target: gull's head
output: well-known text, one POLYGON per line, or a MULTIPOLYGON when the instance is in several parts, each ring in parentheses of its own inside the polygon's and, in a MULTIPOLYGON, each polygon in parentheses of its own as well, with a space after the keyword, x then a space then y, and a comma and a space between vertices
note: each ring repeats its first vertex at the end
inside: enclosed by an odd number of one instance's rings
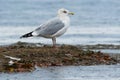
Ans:
POLYGON ((58 10, 58 14, 59 16, 63 16, 74 15, 74 13, 69 11, 69 10, 62 8, 58 10))

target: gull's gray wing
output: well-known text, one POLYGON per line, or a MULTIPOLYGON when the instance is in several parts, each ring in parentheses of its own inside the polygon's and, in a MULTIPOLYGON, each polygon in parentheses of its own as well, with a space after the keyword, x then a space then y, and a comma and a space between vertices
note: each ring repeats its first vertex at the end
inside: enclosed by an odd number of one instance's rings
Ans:
POLYGON ((38 36, 47 36, 55 34, 57 32, 65 26, 63 22, 58 18, 55 18, 49 21, 44 24, 43 24, 38 28, 34 31, 34 32, 38 34, 38 36))

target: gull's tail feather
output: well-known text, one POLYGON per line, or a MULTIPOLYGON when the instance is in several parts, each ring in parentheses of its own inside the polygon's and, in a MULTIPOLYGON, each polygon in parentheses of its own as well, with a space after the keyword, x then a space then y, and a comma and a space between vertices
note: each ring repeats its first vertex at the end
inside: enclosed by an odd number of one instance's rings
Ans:
POLYGON ((30 32, 30 33, 25 34, 20 37, 21 38, 25 38, 34 36, 31 34, 34 32, 30 32))

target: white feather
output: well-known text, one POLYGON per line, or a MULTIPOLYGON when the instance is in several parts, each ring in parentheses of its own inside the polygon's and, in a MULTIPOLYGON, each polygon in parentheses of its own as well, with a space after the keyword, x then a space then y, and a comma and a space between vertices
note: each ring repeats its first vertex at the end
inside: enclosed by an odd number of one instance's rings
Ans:
POLYGON ((11 60, 7 63, 9 63, 9 65, 13 65, 15 63, 11 60))
POLYGON ((7 58, 8 58, 12 60, 20 61, 21 59, 22 58, 18 58, 9 56, 4 55, 6 59, 7 58))

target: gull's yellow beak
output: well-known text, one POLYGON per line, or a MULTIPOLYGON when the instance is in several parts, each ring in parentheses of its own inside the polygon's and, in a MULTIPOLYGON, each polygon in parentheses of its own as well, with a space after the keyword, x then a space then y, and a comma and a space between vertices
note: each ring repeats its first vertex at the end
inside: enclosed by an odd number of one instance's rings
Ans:
POLYGON ((74 15, 74 13, 72 12, 67 13, 70 15, 74 15))

